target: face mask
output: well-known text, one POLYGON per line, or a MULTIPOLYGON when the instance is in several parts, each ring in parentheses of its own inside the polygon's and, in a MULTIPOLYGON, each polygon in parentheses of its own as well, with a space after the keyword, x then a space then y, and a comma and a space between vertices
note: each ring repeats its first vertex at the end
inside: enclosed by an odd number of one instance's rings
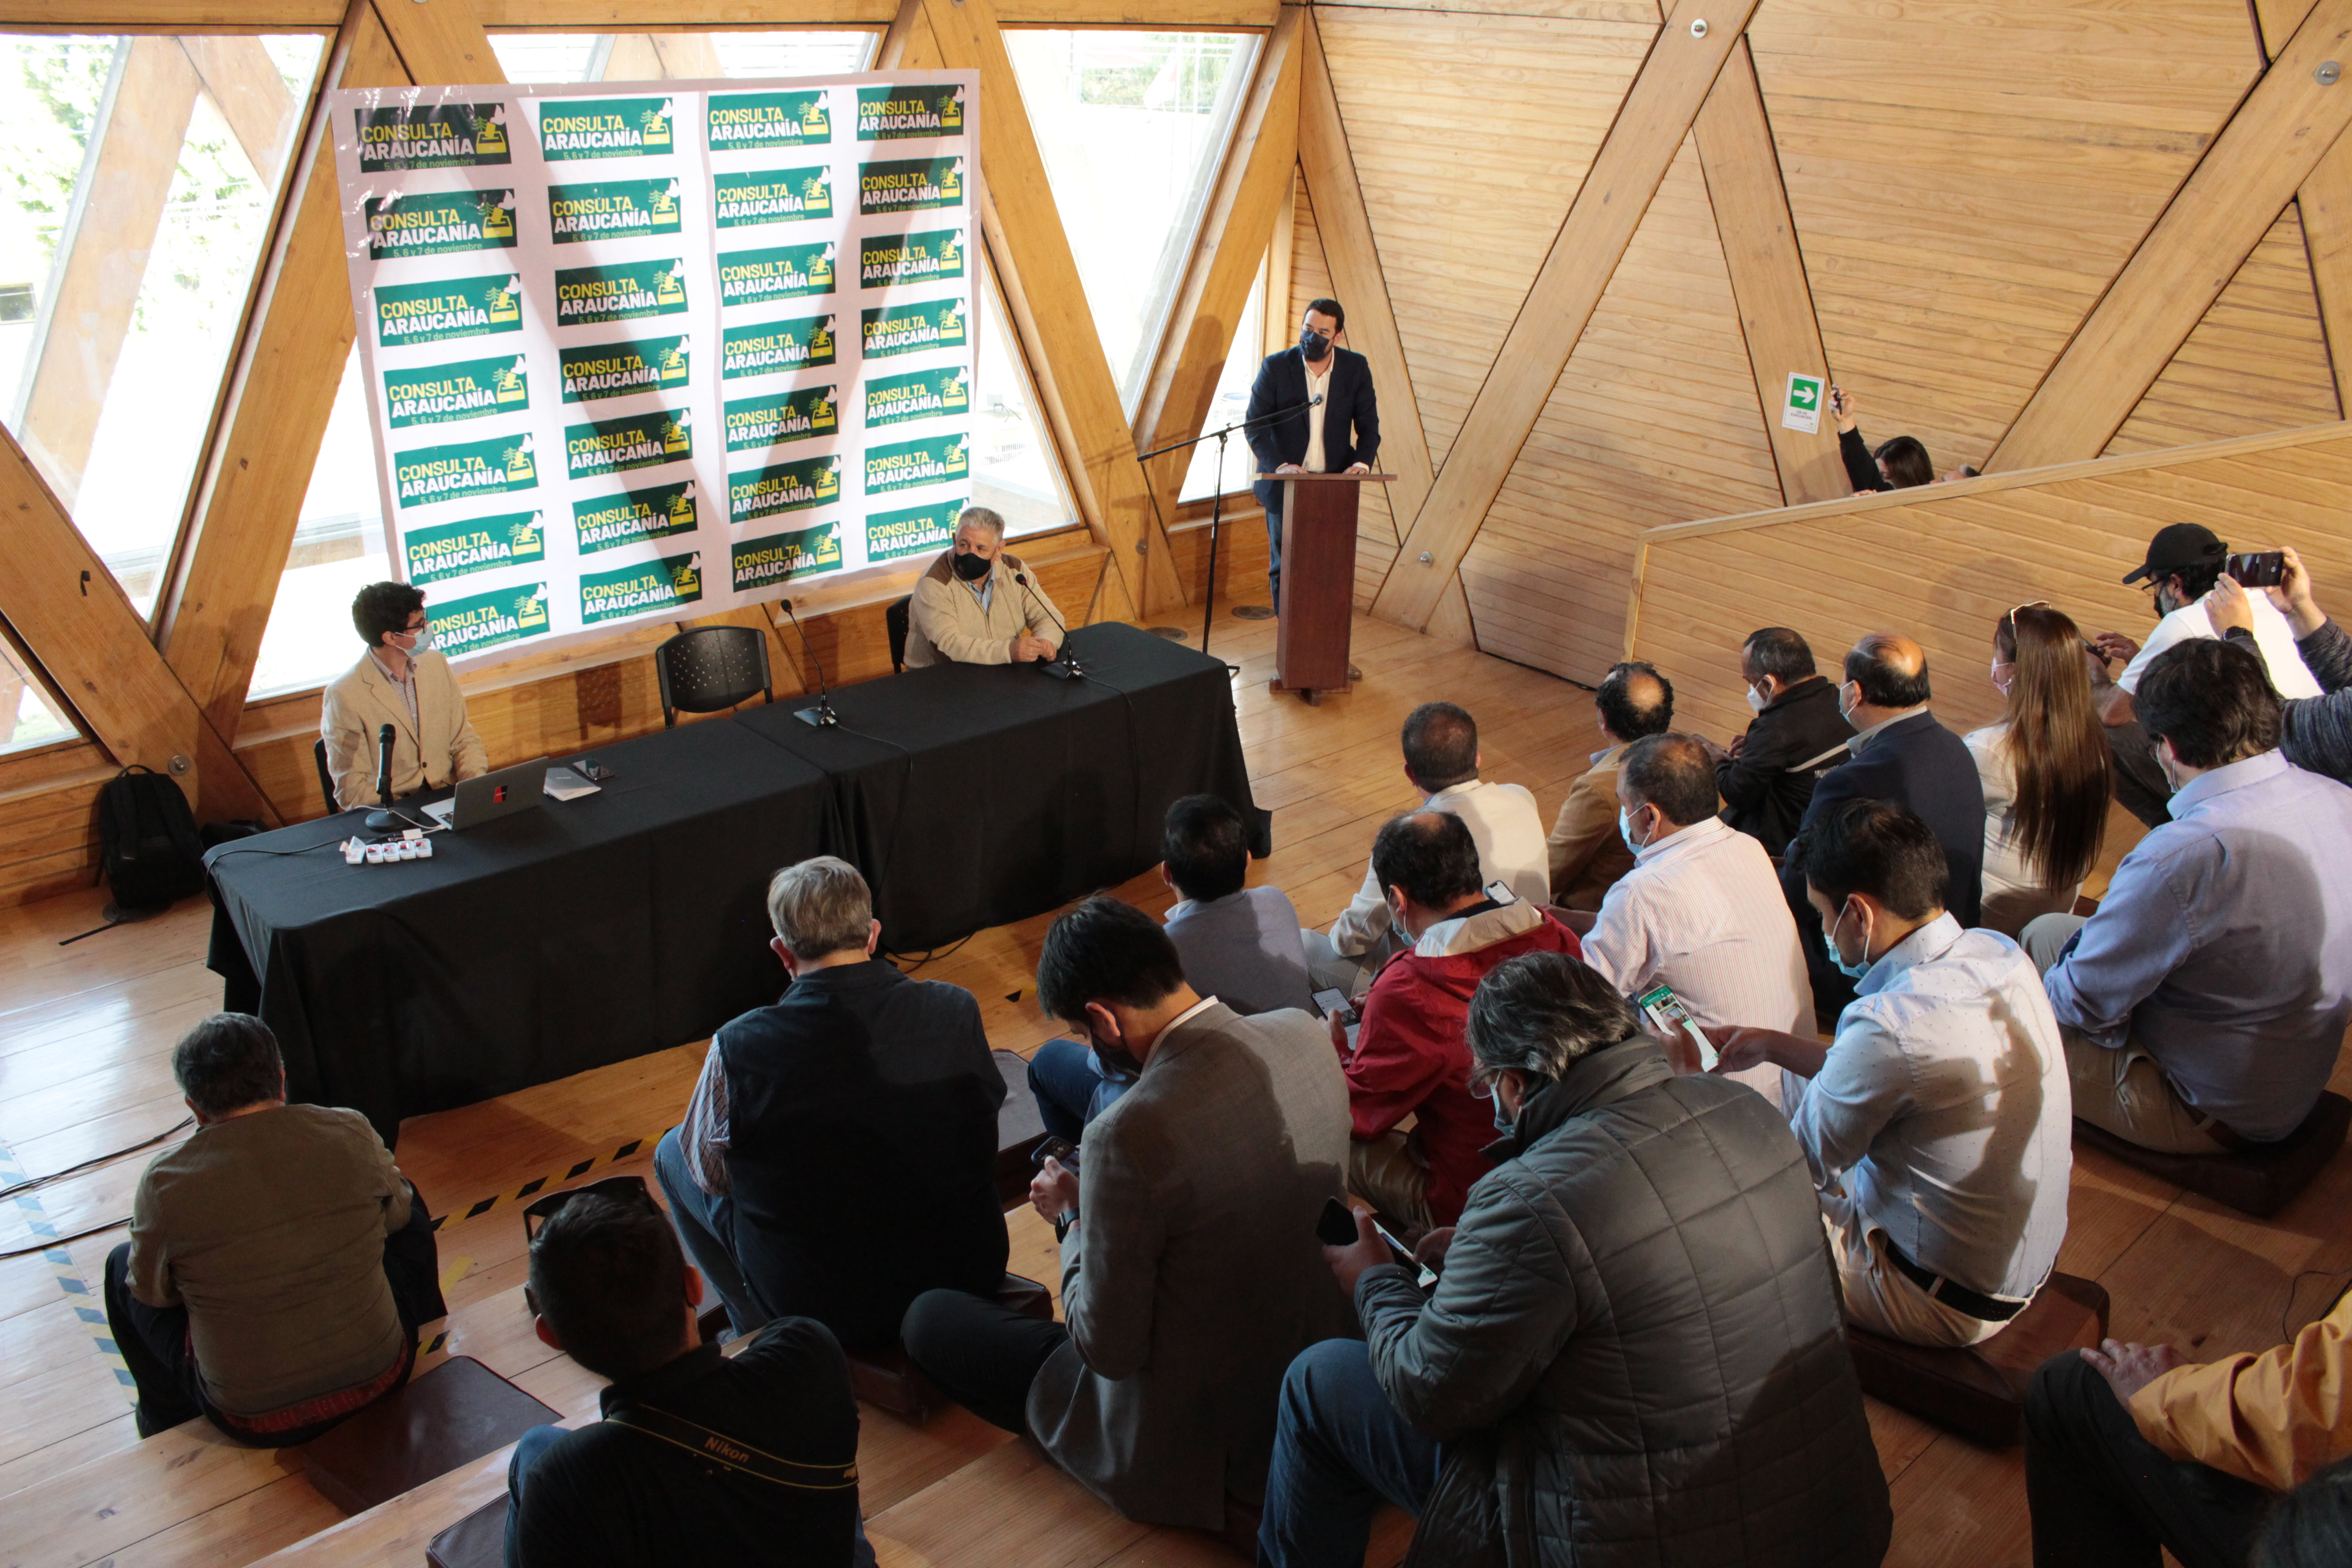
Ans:
POLYGON ((1990 664, 1989 679, 2004 697, 2009 695, 2014 681, 2014 664, 1996 659, 1990 664), (2005 669, 2010 671, 2009 679, 2004 679, 2001 672, 2005 669))
POLYGON ((404 644, 395 639, 394 646, 413 656, 431 649, 433 645, 431 629, 429 625, 413 633, 399 634, 413 639, 404 644))
POLYGON ((1769 699, 1756 688, 1751 686, 1746 689, 1745 694, 1748 704, 1753 712, 1759 715, 1767 706, 1769 699))
POLYGON ((987 575, 992 565, 992 561, 975 553, 956 554, 950 557, 951 569, 959 579, 968 582, 975 582, 987 575))
POLYGON ((1123 1045, 1107 1042, 1089 1026, 1087 1030, 1089 1043, 1099 1063, 1109 1075, 1130 1079, 1139 1077, 1144 1065, 1124 1048, 1123 1045))
POLYGON ((1509 1112, 1505 1105, 1498 1083, 1494 1088, 1493 1100, 1494 1104, 1493 1123, 1498 1132, 1508 1136, 1515 1131, 1515 1119, 1509 1112))
POLYGON ((1300 332, 1299 344, 1303 355, 1307 361, 1318 363, 1328 355, 1331 345, 1331 339, 1307 327, 1300 332))
MULTIPOLYGON (((1838 692, 1838 710, 1842 718, 1852 727, 1856 727, 1853 710, 1846 703, 1845 694, 1851 684, 1840 686, 1838 692)), ((1858 688, 1854 688, 1858 702, 1859 696, 1858 688)))
POLYGON ((1843 959, 1835 941, 1837 931, 1842 926, 1845 912, 1843 908, 1839 916, 1831 928, 1827 943, 1832 960, 1837 968, 1849 978, 1858 981, 1867 973, 1873 963, 1869 956, 1869 934, 1866 920, 1864 936, 1863 956, 1852 964, 1843 959))
POLYGON ((1646 847, 1643 842, 1637 841, 1630 824, 1630 815, 1622 805, 1617 818, 1621 837, 1630 850, 1637 854, 1646 847))

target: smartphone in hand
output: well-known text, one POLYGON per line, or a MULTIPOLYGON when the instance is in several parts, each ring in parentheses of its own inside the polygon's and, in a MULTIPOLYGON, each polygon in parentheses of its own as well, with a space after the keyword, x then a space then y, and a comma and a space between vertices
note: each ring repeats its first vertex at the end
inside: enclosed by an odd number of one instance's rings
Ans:
POLYGON ((1697 1047, 1703 1071, 1713 1071, 1719 1058, 1719 1052, 1691 1018, 1685 1005, 1670 987, 1662 984, 1641 995, 1636 1004, 1655 1028, 1665 1031, 1678 1026, 1688 1033, 1697 1047))
POLYGON ((2280 586, 2284 580, 2284 556, 2282 551, 2253 552, 2235 552, 2227 555, 2224 572, 2246 588, 2263 588, 2280 586))
POLYGON ((1042 1173, 1045 1163, 1049 1158, 1057 1161, 1064 1168, 1075 1171, 1078 1166, 1078 1150, 1066 1140, 1050 1136, 1034 1151, 1031 1158, 1034 1168, 1042 1173))
POLYGON ((1353 1210, 1339 1197, 1329 1197, 1319 1213, 1316 1226, 1316 1233, 1319 1242, 1326 1247, 1347 1247, 1358 1240, 1359 1231, 1353 1210))

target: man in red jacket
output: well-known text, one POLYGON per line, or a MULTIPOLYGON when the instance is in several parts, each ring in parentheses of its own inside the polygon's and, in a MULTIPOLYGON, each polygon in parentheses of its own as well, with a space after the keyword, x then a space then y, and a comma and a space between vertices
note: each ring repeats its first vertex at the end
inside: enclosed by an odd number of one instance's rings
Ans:
POLYGON ((1489 970, 1525 952, 1555 952, 1580 958, 1579 938, 1533 904, 1492 896, 1481 884, 1478 849, 1466 825, 1452 814, 1423 811, 1395 817, 1382 827, 1372 848, 1371 866, 1400 931, 1414 943, 1382 968, 1362 1003, 1360 1029, 1351 1055, 1336 1013, 1331 1033, 1342 1056, 1353 1123, 1348 1185, 1357 1194, 1414 1229, 1451 1226, 1459 1218, 1470 1185, 1493 1166, 1482 1151, 1497 1137, 1493 1104, 1471 1092, 1465 1025, 1469 999, 1489 970), (1410 1133, 1396 1129, 1409 1114, 1416 1121, 1410 1133))

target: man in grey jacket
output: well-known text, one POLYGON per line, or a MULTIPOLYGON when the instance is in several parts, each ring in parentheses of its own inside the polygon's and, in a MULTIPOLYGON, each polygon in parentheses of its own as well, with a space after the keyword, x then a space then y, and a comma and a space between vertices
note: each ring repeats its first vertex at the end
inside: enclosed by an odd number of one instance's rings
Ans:
POLYGON ((1301 1348, 1349 1327, 1349 1313, 1314 1239, 1318 1211, 1341 1191, 1349 1126, 1345 1084, 1321 1025, 1289 1009, 1244 1019, 1186 984, 1173 944, 1156 921, 1111 898, 1093 897, 1049 929, 1038 965, 1038 997, 1047 1013, 1084 1027, 1101 1058, 1136 1073, 1136 1084, 1087 1128, 1082 1173, 1048 1160, 1031 1200, 1063 1229, 1063 1323, 1036 1322, 982 1297, 938 1289, 915 1300, 903 1325, 907 1353, 942 1389, 998 1426, 1030 1433, 1054 1459, 1102 1500, 1136 1521, 1219 1530, 1228 1492, 1253 1504, 1262 1496, 1283 1372, 1301 1348))
POLYGON ((1300 1355, 1286 1379, 1259 1549, 1273 1568, 1358 1568, 1382 1498, 1419 1516, 1409 1565, 1602 1568, 1662 1563, 1859 1568, 1880 1563, 1892 1533, 1888 1497, 1843 1342, 1810 1174, 1784 1121, 1760 1095, 1717 1077, 1677 1075, 1624 1000, 1587 965, 1557 952, 1510 959, 1483 980, 1467 1016, 1474 1081, 1494 1096, 1509 1158, 1474 1187, 1458 1228, 1431 1233, 1422 1250, 1443 1272, 1427 1296, 1360 1215, 1358 1243, 1328 1253, 1334 1271, 1352 1290, 1370 1342, 1326 1342, 1300 1355))

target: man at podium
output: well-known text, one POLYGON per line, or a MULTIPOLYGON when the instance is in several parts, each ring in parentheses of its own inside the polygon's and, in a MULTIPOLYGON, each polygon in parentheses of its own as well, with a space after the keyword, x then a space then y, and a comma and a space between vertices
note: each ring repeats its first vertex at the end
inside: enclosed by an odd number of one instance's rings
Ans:
MULTIPOLYGON (((1297 346, 1266 357, 1255 381, 1246 411, 1247 437, 1260 474, 1370 472, 1380 444, 1379 426, 1371 373, 1364 357, 1336 344, 1344 331, 1344 308, 1334 299, 1318 299, 1307 306, 1297 346)), ((1277 479, 1259 479, 1253 492, 1265 508, 1269 534, 1269 581, 1276 605, 1279 609, 1284 487, 1277 479)))

